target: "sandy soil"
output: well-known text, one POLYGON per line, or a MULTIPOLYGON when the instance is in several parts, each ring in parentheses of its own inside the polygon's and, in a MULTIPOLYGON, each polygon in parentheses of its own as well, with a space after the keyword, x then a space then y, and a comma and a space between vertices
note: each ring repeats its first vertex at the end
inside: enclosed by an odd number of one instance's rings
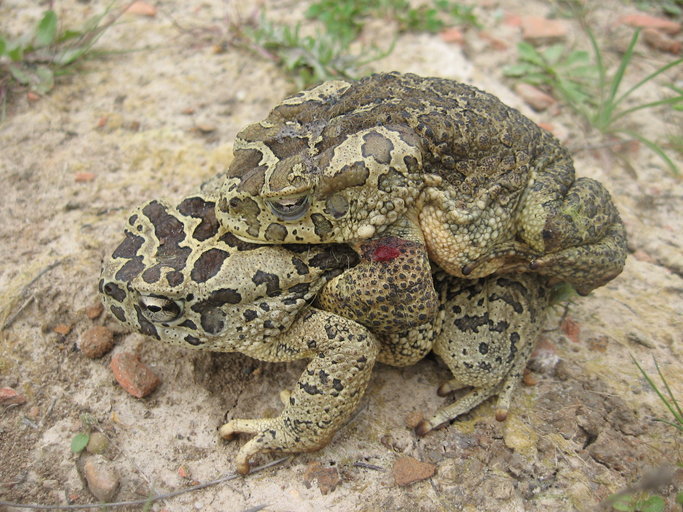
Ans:
MULTIPOLYGON (((104 455, 122 481, 117 500, 138 499, 213 479, 233 471, 232 458, 243 441, 221 442, 215 431, 225 417, 274 415, 280 406, 277 393, 296 380, 302 364, 267 364, 238 355, 200 353, 171 348, 122 331, 109 316, 90 320, 85 310, 98 302, 96 286, 101 259, 118 243, 127 211, 147 198, 180 198, 228 165, 233 137, 240 128, 263 116, 293 88, 273 63, 240 50, 215 51, 228 36, 228 17, 234 16, 232 4, 215 0, 196 2, 163 1, 156 17, 126 15, 100 42, 101 49, 138 51, 114 53, 86 64, 85 71, 63 79, 49 95, 34 102, 18 97, 0 128, 0 173, 4 189, 0 209, 0 320, 12 323, 0 332, 0 387, 12 387, 28 399, 23 405, 0 408, 0 500, 41 504, 95 503, 78 474, 78 457, 70 452, 70 440, 82 427, 80 416, 89 412, 113 445, 104 455), (111 353, 98 361, 85 358, 78 349, 79 335, 97 323, 116 329, 116 351, 134 351, 161 376, 162 385, 149 399, 135 400, 114 382, 109 366, 111 353), (61 323, 71 328, 66 335, 54 331, 61 323)), ((651 373, 655 357, 676 395, 683 399, 683 183, 670 175, 658 158, 644 148, 625 153, 636 176, 597 145, 601 140, 559 107, 534 114, 502 76, 501 66, 514 60, 519 29, 501 22, 499 13, 549 13, 545 3, 489 0, 477 11, 489 36, 470 29, 464 45, 444 43, 437 35, 401 35, 391 56, 372 65, 375 70, 396 70, 461 79, 491 91, 539 122, 550 123, 575 152, 578 174, 601 179, 611 191, 629 231, 631 255, 620 278, 569 305, 566 314, 578 329, 560 328, 563 309, 550 315, 530 385, 520 388, 508 421, 497 424, 488 402, 449 427, 418 439, 407 425, 410 414, 432 412, 444 402, 433 391, 449 374, 435 357, 403 370, 379 365, 358 413, 325 450, 292 458, 272 469, 153 504, 151 511, 240 511, 264 504, 267 511, 350 510, 583 511, 659 468, 683 461, 681 437, 669 426, 653 421, 668 414, 629 358, 633 356, 651 373), (403 488, 394 483, 393 464, 405 455, 436 466, 435 476, 403 488), (502 49, 492 45, 490 35, 510 45, 502 49)), ((43 8, 15 0, 0 1, 0 31, 17 33, 36 22, 43 8)), ((607 0, 596 13, 594 23, 616 49, 628 39, 630 31, 614 24, 615 14, 631 12, 632 8, 607 0)), ((680 131, 683 119, 660 111, 637 116, 642 132, 661 138, 680 131)), ((107 2, 57 2, 68 25, 101 11, 107 2)), ((641 45, 631 84, 671 57, 641 45)), ((299 20, 302 9, 294 2, 271 2, 268 13, 273 20, 299 20)), ((673 502, 674 489, 683 487, 683 476, 662 480, 655 490, 673 502)), ((650 85, 642 90, 640 100, 661 97, 667 90, 650 85)), ((381 40, 384 28, 379 25, 369 31, 381 40)), ((680 66, 669 77, 681 81, 680 66)), ((567 40, 574 42, 576 25, 567 40)), ((259 464, 275 459, 264 455, 259 464)))

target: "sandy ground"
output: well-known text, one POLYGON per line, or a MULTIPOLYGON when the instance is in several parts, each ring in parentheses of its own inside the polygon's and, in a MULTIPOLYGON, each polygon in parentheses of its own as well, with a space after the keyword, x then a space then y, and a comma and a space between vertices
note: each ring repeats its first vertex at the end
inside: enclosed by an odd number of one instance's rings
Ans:
MULTIPOLYGON (((171 348, 122 331, 109 316, 90 320, 85 310, 98 302, 96 286, 101 259, 117 245, 127 211, 147 198, 180 198, 228 165, 233 137, 246 124, 260 119, 293 88, 273 63, 240 50, 214 51, 228 35, 228 17, 234 16, 233 5, 215 0, 195 2, 163 1, 155 18, 127 15, 98 44, 108 50, 134 50, 89 61, 84 71, 62 80, 49 95, 34 102, 19 97, 0 126, 0 171, 4 194, 0 206, 0 319, 13 321, 0 334, 0 387, 12 387, 28 399, 24 405, 0 408, 0 500, 24 503, 62 504, 96 502, 80 479, 70 441, 82 427, 80 416, 88 412, 113 445, 104 455, 122 481, 117 500, 138 499, 204 482, 233 471, 232 460, 242 441, 220 442, 215 429, 228 417, 273 415, 279 408, 278 391, 294 383, 303 364, 267 364, 235 354, 208 354, 171 348), (116 385, 109 367, 111 353, 98 361, 85 358, 78 349, 79 335, 97 323, 116 329, 116 351, 134 351, 159 374, 163 385, 150 397, 139 401, 116 385), (66 335, 54 331, 61 323, 71 328, 66 335)), ((539 122, 549 123, 576 153, 577 173, 602 180, 611 191, 627 226, 631 255, 620 278, 571 304, 566 313, 580 331, 560 328, 562 308, 551 314, 531 378, 536 384, 520 388, 508 421, 496 423, 489 402, 447 428, 417 439, 405 420, 413 413, 431 413, 444 402, 433 391, 448 375, 445 366, 432 356, 407 369, 378 366, 358 413, 325 450, 291 458, 275 468, 152 504, 151 511, 239 511, 266 504, 265 511, 351 510, 584 511, 653 470, 683 461, 681 437, 669 426, 653 421, 668 414, 629 358, 633 356, 651 373, 655 357, 675 394, 683 399, 683 214, 683 187, 646 148, 626 154, 636 176, 596 144, 600 141, 561 108, 535 114, 512 91, 500 68, 513 60, 520 30, 500 22, 499 13, 549 12, 542 2, 491 2, 477 11, 489 34, 509 43, 508 49, 495 48, 479 31, 468 31, 465 46, 446 43, 433 35, 401 35, 391 56, 373 64, 373 70, 397 70, 460 79, 489 90, 539 122), (396 485, 392 468, 403 455, 435 465, 435 476, 403 488, 396 485), (312 478, 321 468, 328 478, 312 478)), ((7 0, 0 2, 0 32, 16 32, 35 23, 42 9, 7 0)), ((655 112, 638 116, 637 123, 649 136, 681 135, 682 116, 655 112)), ((596 14, 595 23, 615 48, 628 39, 629 31, 610 22, 616 13, 632 9, 608 0, 596 14)), ((76 23, 102 10, 107 2, 57 2, 67 23, 76 23)), ((629 78, 631 84, 671 57, 639 46, 643 56, 629 78)), ((296 2, 271 2, 268 15, 275 20, 297 20, 302 10, 296 2)), ((680 474, 655 489, 673 504, 674 489, 683 487, 680 474)), ((640 99, 660 98, 665 88, 645 87, 640 99)), ((669 75, 672 80, 682 80, 680 67, 669 75)), ((275 460, 264 455, 256 463, 275 460)))

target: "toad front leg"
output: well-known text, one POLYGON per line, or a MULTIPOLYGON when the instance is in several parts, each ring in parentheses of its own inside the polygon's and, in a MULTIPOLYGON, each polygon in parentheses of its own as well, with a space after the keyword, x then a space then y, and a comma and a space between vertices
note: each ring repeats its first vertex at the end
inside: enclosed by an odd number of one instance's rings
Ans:
MULTIPOLYGON (((367 327, 377 336, 392 336, 400 332, 405 332, 432 322, 438 310, 438 299, 433 284, 431 266, 420 228, 415 221, 406 218, 398 221, 387 229, 380 237, 359 243, 356 249, 361 257, 360 263, 327 283, 318 298, 321 308, 354 320, 367 327)), ((426 345, 423 353, 414 360, 422 358, 431 348, 426 345)))
POLYGON ((315 451, 326 445, 355 409, 365 390, 379 349, 378 342, 364 327, 348 319, 316 309, 310 309, 282 335, 267 346, 243 353, 260 359, 272 361, 288 361, 305 358, 311 359, 294 388, 281 414, 275 418, 251 419, 233 419, 220 428, 221 437, 231 440, 238 432, 256 435, 241 448, 236 459, 237 469, 242 475, 249 472, 249 459, 256 454, 276 451, 289 452, 315 451))
POLYGON ((501 261, 499 272, 512 271, 533 271, 555 280, 570 282, 579 294, 586 295, 594 289, 607 283, 622 271, 627 253, 625 228, 609 193, 601 183, 589 178, 580 178, 568 184, 569 179, 560 179, 561 174, 547 171, 539 174, 526 192, 516 219, 518 239, 495 245, 483 256, 463 269, 463 275, 477 275, 476 269, 495 260, 501 261))

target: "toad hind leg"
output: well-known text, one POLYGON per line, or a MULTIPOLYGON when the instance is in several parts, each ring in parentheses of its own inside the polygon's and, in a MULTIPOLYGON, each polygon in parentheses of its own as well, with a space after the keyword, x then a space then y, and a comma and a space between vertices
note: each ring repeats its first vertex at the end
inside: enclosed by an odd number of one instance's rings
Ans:
POLYGON ((460 280, 441 273, 435 275, 435 281, 444 303, 444 315, 438 317, 441 322, 436 325, 438 332, 434 345, 434 352, 441 357, 455 377, 441 386, 437 393, 442 394, 472 385, 472 390, 453 403, 439 409, 434 416, 421 422, 416 429, 417 435, 422 435, 466 413, 494 395, 499 395, 495 417, 501 421, 505 419, 513 396, 542 325, 549 295, 544 278, 531 274, 494 276, 473 281, 460 280))
POLYGON ((249 459, 256 454, 276 451, 289 452, 314 451, 326 445, 334 434, 353 413, 366 388, 379 348, 378 342, 366 329, 351 320, 329 313, 311 308, 280 337, 271 343, 254 348, 246 353, 263 360, 284 362, 304 358, 311 359, 288 398, 288 402, 278 417, 259 419, 233 419, 220 428, 220 435, 226 439, 233 439, 238 432, 256 435, 241 448, 236 458, 237 469, 242 475, 249 472, 249 459))

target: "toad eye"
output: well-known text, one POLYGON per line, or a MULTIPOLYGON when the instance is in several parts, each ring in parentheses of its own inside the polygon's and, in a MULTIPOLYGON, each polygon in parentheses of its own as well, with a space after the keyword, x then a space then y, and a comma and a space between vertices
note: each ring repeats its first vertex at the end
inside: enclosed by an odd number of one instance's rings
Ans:
POLYGON ((302 217, 308 209, 310 204, 308 195, 302 196, 292 196, 281 198, 277 200, 268 200, 266 201, 269 205, 273 213, 278 216, 279 219, 286 221, 293 221, 302 217))
POLYGON ((138 302, 144 316, 149 320, 153 322, 162 323, 170 322, 179 318, 183 312, 183 301, 176 301, 160 296, 141 296, 138 302))

